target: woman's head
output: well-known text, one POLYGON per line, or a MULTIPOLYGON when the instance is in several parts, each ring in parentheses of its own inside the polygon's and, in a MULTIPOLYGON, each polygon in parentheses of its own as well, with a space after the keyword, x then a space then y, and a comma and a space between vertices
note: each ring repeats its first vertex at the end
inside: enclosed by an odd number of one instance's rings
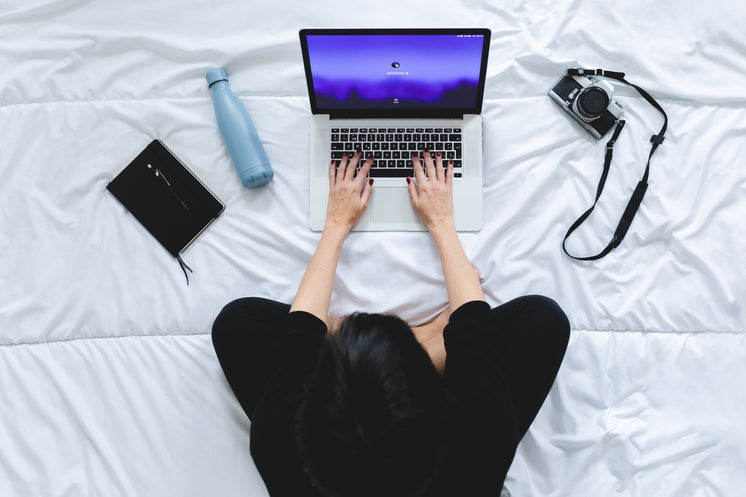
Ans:
POLYGON ((311 481, 322 492, 332 497, 399 496, 417 496, 426 490, 437 470, 442 453, 441 406, 442 396, 440 379, 429 357, 419 344, 408 325, 398 317, 361 313, 351 315, 344 320, 339 331, 331 336, 310 379, 297 418, 297 437, 301 454, 311 481))

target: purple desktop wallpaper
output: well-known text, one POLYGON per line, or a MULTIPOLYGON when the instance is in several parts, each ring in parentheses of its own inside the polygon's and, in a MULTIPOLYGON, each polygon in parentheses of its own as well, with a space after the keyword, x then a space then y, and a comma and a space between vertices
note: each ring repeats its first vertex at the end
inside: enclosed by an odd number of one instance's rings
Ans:
POLYGON ((308 35, 307 43, 317 107, 321 109, 412 108, 470 108, 476 106, 482 53, 483 35, 440 35, 308 35))

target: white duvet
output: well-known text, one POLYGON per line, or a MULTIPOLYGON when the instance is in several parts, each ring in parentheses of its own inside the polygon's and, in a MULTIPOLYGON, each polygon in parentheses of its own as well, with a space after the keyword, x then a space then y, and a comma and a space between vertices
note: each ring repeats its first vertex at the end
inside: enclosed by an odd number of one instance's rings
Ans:
MULTIPOLYGON (((484 230, 460 236, 469 257, 482 274, 488 300, 494 306, 525 293, 540 293, 559 301, 574 328, 566 358, 549 398, 520 447, 505 483, 513 496, 741 496, 746 490, 746 307, 746 12, 738 1, 680 2, 511 1, 467 0, 404 4, 398 1, 226 2, 0 1, 0 496, 224 496, 267 495, 248 451, 248 422, 224 380, 210 343, 210 324, 223 305, 236 297, 255 295, 290 302, 319 236, 308 229, 309 108, 297 33, 301 27, 474 26, 491 28, 492 38, 484 107, 484 230), (591 204, 601 170, 605 141, 596 141, 567 118, 545 95, 566 67, 578 65, 622 71, 661 103, 671 119, 665 141, 652 159, 649 190, 623 244, 599 263, 575 263, 561 252, 561 240, 568 226, 591 204), (183 256, 195 272, 188 287, 177 264, 105 190, 106 184, 154 137, 163 140, 227 205, 226 211, 183 256), (219 135, 203 74, 222 65, 257 125, 276 176, 270 185, 249 191, 239 183, 219 135)), ((448 304, 436 251, 427 233, 352 233, 344 245, 332 301, 333 314, 361 310, 396 313, 415 324, 432 317, 448 304)), ((575 252, 591 254, 605 246, 644 167, 651 136, 660 128, 660 115, 632 90, 618 86, 616 98, 624 105, 627 120, 598 209, 569 242, 575 252)))

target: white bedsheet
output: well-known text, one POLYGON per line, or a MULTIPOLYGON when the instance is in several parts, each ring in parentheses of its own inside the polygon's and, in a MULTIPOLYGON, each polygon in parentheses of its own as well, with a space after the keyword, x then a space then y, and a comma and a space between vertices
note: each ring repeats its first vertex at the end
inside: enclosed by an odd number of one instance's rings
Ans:
MULTIPOLYGON (((0 487, 1 496, 154 495, 267 495, 248 452, 248 423, 224 379, 210 344, 210 326, 223 304, 250 294, 290 302, 319 236, 307 228, 309 129, 310 114, 297 34, 300 27, 485 26, 493 31, 484 108, 484 230, 460 236, 469 257, 482 272, 487 299, 493 306, 529 292, 551 296, 563 306, 574 328, 567 355, 551 394, 518 451, 505 484, 514 496, 738 496, 746 489, 746 390, 746 166, 746 10, 735 1, 681 2, 508 1, 466 0, 419 5, 387 0, 366 4, 328 0, 317 2, 211 2, 0 1, 0 487), (622 71, 661 102, 671 119, 666 140, 652 159, 649 189, 624 243, 601 262, 577 263, 564 256, 559 245, 566 229, 590 203, 600 174, 604 145, 580 130, 545 95, 567 66, 579 65, 622 71), (105 190, 105 186, 152 138, 160 138, 195 171, 228 206, 216 223, 184 254, 195 272, 188 287, 177 264, 105 190), (276 175, 271 185, 251 191, 240 186, 218 132, 203 74, 223 65, 258 128, 276 175)), ((426 233, 354 233, 345 242, 332 301, 333 314, 361 310, 397 313, 414 324, 431 318, 448 304, 437 254, 426 233)), ((604 247, 641 173, 661 117, 631 89, 617 87, 629 123, 618 142, 606 189, 596 212, 570 242, 575 251, 590 253, 604 247)))

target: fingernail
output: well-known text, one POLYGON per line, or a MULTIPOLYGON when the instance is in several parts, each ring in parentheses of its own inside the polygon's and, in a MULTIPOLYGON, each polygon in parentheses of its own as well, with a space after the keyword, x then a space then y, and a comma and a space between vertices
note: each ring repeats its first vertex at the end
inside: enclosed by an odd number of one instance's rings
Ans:
POLYGON ((408 184, 411 182, 411 178, 407 177, 406 180, 408 184))
POLYGON ((425 148, 424 151, 425 153, 429 153, 429 149, 427 148, 425 148))
POLYGON ((372 186, 374 181, 371 177, 368 181, 369 185, 371 185, 372 186))
POLYGON ((436 157, 441 158, 441 152, 436 152, 436 157))

